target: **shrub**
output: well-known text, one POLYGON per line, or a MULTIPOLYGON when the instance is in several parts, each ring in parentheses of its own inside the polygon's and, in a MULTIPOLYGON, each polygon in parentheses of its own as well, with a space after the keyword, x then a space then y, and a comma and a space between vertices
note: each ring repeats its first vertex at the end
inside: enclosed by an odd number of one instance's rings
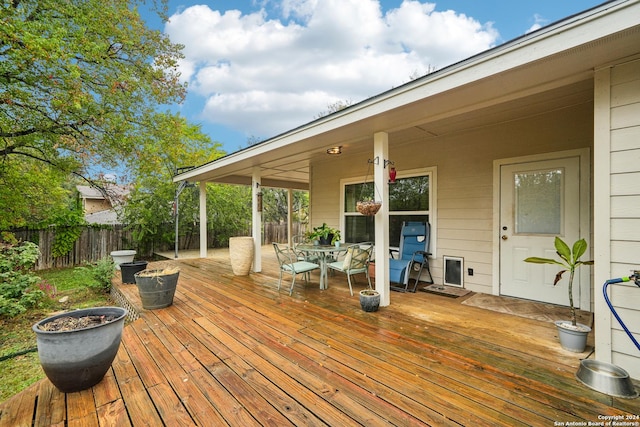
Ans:
POLYGON ((81 271, 89 275, 96 280, 90 283, 88 286, 100 292, 109 293, 111 289, 111 283, 114 273, 115 265, 113 261, 110 257, 106 257, 93 264, 88 264, 82 267, 77 267, 76 270, 81 271))
POLYGON ((42 280, 31 271, 39 256, 39 247, 30 241, 19 244, 0 243, 0 316, 14 317, 32 307, 38 306, 46 294, 35 286, 42 280))

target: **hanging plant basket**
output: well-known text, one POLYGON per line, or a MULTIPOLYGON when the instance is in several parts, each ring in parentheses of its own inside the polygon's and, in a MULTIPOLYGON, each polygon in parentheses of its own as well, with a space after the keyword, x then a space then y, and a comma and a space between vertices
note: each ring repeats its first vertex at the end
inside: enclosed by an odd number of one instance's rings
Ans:
POLYGON ((361 215, 369 216, 373 216, 378 212, 380 208, 382 203, 378 201, 358 201, 356 204, 356 208, 361 215))
POLYGON ((372 167, 374 163, 374 160, 369 159, 368 162, 367 174, 363 183, 361 190, 360 199, 356 203, 356 208, 359 213, 365 216, 374 216, 379 210, 383 202, 373 200, 376 195, 381 196, 376 186, 375 187, 375 182, 372 182, 373 189, 372 190, 372 194, 366 194, 365 187, 367 187, 368 180, 369 176, 372 176, 372 167))

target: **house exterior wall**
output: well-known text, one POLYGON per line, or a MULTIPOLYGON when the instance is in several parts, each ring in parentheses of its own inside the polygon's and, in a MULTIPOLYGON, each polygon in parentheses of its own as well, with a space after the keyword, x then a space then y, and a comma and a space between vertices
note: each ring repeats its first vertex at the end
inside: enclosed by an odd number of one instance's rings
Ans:
MULTIPOLYGON (((595 187, 594 222, 596 243, 599 244, 594 267, 597 289, 608 279, 629 276, 633 270, 640 270, 640 58, 631 61, 604 67, 596 72, 596 97, 594 114, 596 123, 594 177, 595 187)), ((612 315, 601 294, 596 292, 596 359, 622 366, 633 378, 640 378, 640 353, 612 315)), ((630 284, 616 284, 609 287, 609 295, 614 307, 636 339, 640 341, 640 288, 630 284)))
MULTIPOLYGON (((512 122, 487 125, 479 128, 441 136, 409 141, 400 141, 389 138, 389 158, 394 162, 400 178, 403 171, 437 166, 437 199, 436 248, 437 258, 431 261, 431 269, 436 283, 442 283, 442 255, 463 257, 465 269, 464 287, 476 292, 491 293, 494 280, 492 270, 494 225, 493 220, 493 161, 497 159, 591 147, 593 138, 593 105, 588 103, 512 122), (474 268, 474 276, 467 276, 467 268, 474 268)), ((364 178, 367 172, 367 158, 371 158, 373 150, 373 141, 371 155, 350 155, 348 146, 343 146, 343 154, 338 158, 330 158, 314 164, 311 171, 310 209, 312 226, 326 222, 333 226, 340 226, 340 180, 348 178, 364 178)))
POLYGON ((83 201, 83 206, 85 214, 91 214, 93 213, 111 209, 112 208, 111 204, 108 200, 102 199, 88 199, 84 198, 83 201))

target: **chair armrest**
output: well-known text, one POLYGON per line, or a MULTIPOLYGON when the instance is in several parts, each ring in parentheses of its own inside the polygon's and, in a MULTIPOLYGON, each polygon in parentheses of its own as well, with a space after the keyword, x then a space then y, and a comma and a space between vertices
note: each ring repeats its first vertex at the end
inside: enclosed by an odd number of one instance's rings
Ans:
POLYGON ((424 251, 415 251, 412 256, 412 262, 417 261, 416 256, 418 256, 422 257, 422 260, 428 260, 428 256, 432 254, 431 253, 424 251))

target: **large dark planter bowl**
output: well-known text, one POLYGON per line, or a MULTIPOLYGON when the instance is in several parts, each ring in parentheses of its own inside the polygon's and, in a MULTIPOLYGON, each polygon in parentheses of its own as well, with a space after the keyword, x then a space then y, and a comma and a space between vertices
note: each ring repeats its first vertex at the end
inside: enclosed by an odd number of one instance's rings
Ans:
POLYGON ((160 274, 161 270, 145 270, 134 274, 136 284, 138 288, 143 308, 150 310, 164 308, 172 305, 174 296, 176 289, 179 276, 179 272, 168 274, 160 274))
POLYGON ((127 310, 120 307, 94 307, 58 314, 47 318, 33 325, 32 329, 36 334, 39 360, 46 375, 56 388, 65 393, 80 391, 92 387, 100 382, 110 367, 119 348, 127 310), (77 318, 93 315, 116 317, 113 321, 85 328, 68 331, 44 331, 39 329, 38 325, 43 325, 55 319, 67 316, 77 318))
POLYGON ((135 284, 135 273, 145 270, 149 262, 143 261, 134 261, 132 262, 126 262, 120 264, 122 283, 125 284, 135 284))

